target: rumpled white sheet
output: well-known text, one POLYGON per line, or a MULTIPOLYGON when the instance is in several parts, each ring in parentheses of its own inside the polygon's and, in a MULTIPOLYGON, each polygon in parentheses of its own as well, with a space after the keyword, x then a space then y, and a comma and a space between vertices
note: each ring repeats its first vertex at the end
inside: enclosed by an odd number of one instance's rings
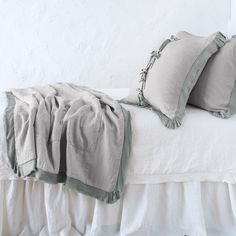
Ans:
MULTIPOLYGON (((229 119, 222 119, 215 117, 203 110, 190 106, 187 107, 186 113, 181 127, 177 129, 173 130, 168 129, 163 126, 156 114, 151 111, 137 107, 125 105, 125 108, 130 111, 132 119, 133 140, 132 145, 131 160, 129 165, 126 183, 135 184, 145 183, 143 184, 170 182, 197 181, 223 181, 229 183, 236 183, 236 114, 229 119)), ((103 91, 118 99, 126 96, 128 93, 128 89, 104 89, 103 91)))
POLYGON ((25 181, 21 180, 0 180, 0 235, 7 236, 13 236, 17 235, 22 236, 77 236, 79 235, 90 236, 181 236, 185 235, 192 236, 235 236, 236 228, 236 185, 221 183, 203 183, 198 182, 176 183, 172 183, 148 185, 126 185, 124 196, 116 204, 109 205, 76 192, 65 187, 60 184, 56 185, 52 185, 32 180, 25 181))
MULTIPOLYGON (((221 119, 213 116, 207 112, 193 107, 188 107, 181 127, 175 130, 171 130, 164 127, 155 113, 149 110, 129 105, 124 105, 126 109, 130 111, 132 120, 132 133, 133 135, 131 155, 128 167, 128 171, 126 181, 127 184, 142 184, 193 181, 221 181, 229 183, 236 183, 236 115, 228 119, 221 119)), ((115 99, 119 99, 125 97, 128 93, 128 89, 99 89, 110 95, 115 99)), ((0 165, 0 179, 8 179, 13 177, 10 172, 0 165)), ((2 120, 1 114, 6 104, 5 100, 0 97, 0 120, 2 120)), ((0 137, 0 150, 3 145, 3 138, 0 137)), ((3 135, 1 121, 0 123, 0 136, 3 135)), ((7 158, 2 154, 2 160, 7 158)))

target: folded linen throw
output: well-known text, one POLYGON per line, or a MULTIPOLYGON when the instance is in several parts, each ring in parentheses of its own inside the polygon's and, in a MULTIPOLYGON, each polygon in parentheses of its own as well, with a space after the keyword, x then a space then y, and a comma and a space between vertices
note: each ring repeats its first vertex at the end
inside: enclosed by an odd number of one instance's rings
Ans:
POLYGON ((103 93, 88 88, 66 83, 59 83, 51 85, 38 86, 22 89, 14 89, 6 93, 8 101, 8 105, 5 112, 5 125, 8 155, 12 168, 19 177, 26 177, 31 176, 49 183, 62 183, 83 193, 108 203, 112 203, 118 200, 122 191, 124 180, 124 173, 128 157, 130 153, 131 137, 131 133, 130 114, 119 103, 103 93))

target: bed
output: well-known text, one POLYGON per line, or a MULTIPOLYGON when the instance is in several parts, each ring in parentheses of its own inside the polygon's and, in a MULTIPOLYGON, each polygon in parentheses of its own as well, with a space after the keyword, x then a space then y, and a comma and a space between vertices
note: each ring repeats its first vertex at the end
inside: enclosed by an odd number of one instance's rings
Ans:
MULTIPOLYGON (((236 175, 236 147, 235 143, 236 123, 236 116, 226 120, 219 119, 202 110, 188 106, 184 120, 184 124, 177 130, 171 130, 164 127, 154 112, 144 108, 122 104, 131 113, 132 125, 132 149, 127 171, 124 194, 119 201, 114 204, 106 204, 67 188, 61 184, 52 185, 31 179, 23 180, 17 179, 12 173, 4 153, 6 153, 3 136, 3 122, 0 123, 0 217, 0 235, 7 235, 104 235, 152 235, 171 236, 179 235, 198 236, 235 235, 236 229, 236 189, 235 185, 236 175)), ((128 95, 128 89, 99 89, 115 99, 120 99, 128 95)), ((0 96, 0 118, 2 119, 6 102, 4 96, 0 96)))

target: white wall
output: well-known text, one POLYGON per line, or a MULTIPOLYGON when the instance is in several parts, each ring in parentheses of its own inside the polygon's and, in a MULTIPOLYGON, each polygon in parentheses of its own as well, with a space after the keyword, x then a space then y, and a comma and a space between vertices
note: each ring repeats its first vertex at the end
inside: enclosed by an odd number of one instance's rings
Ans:
POLYGON ((229 35, 236 35, 236 0, 231 0, 231 11, 229 25, 229 35))
POLYGON ((160 38, 167 37, 179 30, 186 30, 196 34, 206 35, 215 31, 221 31, 227 34, 230 11, 230 0, 98 0, 9 0, 0 0, 0 85, 2 90, 11 87, 27 86, 32 84, 47 83, 55 81, 69 81, 79 84, 95 87, 127 87, 130 80, 138 74, 150 52, 155 46, 160 38))

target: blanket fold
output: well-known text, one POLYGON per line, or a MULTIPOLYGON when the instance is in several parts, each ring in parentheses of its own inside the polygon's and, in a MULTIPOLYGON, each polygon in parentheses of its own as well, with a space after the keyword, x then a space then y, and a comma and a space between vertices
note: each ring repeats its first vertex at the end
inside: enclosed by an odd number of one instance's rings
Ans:
POLYGON ((119 199, 123 188, 126 163, 130 153, 131 137, 131 133, 130 114, 119 103, 103 93, 88 88, 66 83, 57 83, 52 85, 38 86, 22 89, 13 89, 7 93, 8 101, 8 106, 5 112, 5 118, 6 136, 9 159, 13 170, 21 177, 33 177, 49 183, 62 183, 81 192, 101 200, 107 203, 113 203, 119 199))

